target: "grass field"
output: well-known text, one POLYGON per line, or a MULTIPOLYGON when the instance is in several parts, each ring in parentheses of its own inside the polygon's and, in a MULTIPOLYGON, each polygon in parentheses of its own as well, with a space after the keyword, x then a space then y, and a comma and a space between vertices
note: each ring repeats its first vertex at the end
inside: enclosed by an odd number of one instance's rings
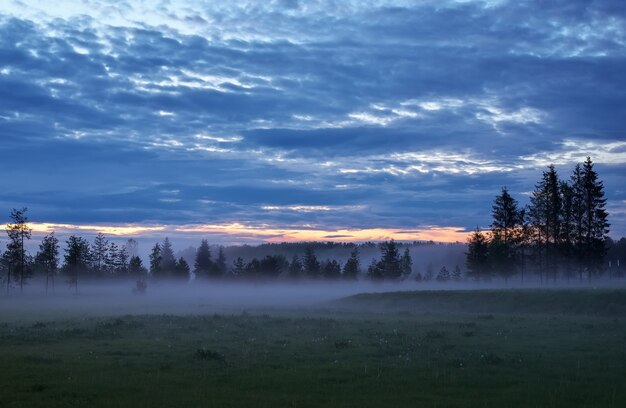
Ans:
POLYGON ((626 407, 626 320, 623 314, 626 290, 496 290, 490 291, 422 292, 358 295, 314 309, 282 310, 212 315, 130 315, 114 317, 59 318, 38 322, 0 324, 0 407, 46 406, 131 407, 336 407, 626 407))

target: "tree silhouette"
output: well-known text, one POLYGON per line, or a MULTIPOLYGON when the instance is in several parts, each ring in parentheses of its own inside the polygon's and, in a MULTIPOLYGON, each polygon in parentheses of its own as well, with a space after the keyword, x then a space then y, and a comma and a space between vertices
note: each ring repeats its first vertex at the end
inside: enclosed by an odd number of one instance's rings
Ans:
POLYGON ((334 259, 332 260, 328 260, 324 263, 323 272, 325 278, 328 279, 339 279, 341 276, 341 267, 339 263, 335 260, 334 259))
POLYGON ((401 275, 403 278, 407 277, 412 274, 412 269, 413 263, 412 258, 410 254, 409 248, 407 247, 404 252, 402 257, 400 260, 400 265, 401 275))
POLYGON ((456 265, 452 273, 452 280, 458 282, 462 280, 462 273, 460 268, 459 265, 456 265))
POLYGON ((94 240, 93 244, 91 248, 92 252, 92 258, 93 266, 97 275, 102 276, 104 271, 109 264, 110 266, 109 253, 110 248, 108 241, 102 233, 98 233, 94 240))
POLYGON ((226 272, 227 268, 226 263, 226 258, 224 253, 224 249, 221 245, 218 250, 218 255, 214 265, 214 273, 216 277, 223 277, 223 276, 226 272))
POLYGON ((68 276, 68 282, 70 287, 74 287, 76 294, 78 291, 79 273, 88 271, 91 258, 89 243, 84 238, 73 235, 71 235, 66 242, 67 246, 65 250, 64 261, 64 269, 68 276))
POLYGON ((190 278, 190 268, 188 264, 184 258, 180 257, 176 263, 173 270, 174 274, 173 275, 175 279, 183 281, 188 281, 190 278))
MULTIPOLYGON (((28 220, 26 214, 28 208, 14 209, 11 211, 10 218, 12 222, 7 225, 6 230, 9 240, 7 244, 7 259, 10 265, 9 270, 13 270, 15 274, 15 279, 19 284, 21 293, 23 291, 23 287, 28 276, 28 271, 27 267, 28 257, 25 247, 25 240, 30 240, 32 231, 27 224, 28 220)), ((10 281, 10 271, 7 277, 7 289, 10 281)))
POLYGON ((308 245, 305 250, 304 257, 304 262, 303 262, 305 274, 310 278, 318 278, 320 271, 320 264, 312 247, 308 245))
POLYGON ((170 275, 174 272, 176 265, 176 261, 172 247, 171 243, 168 237, 165 237, 164 241, 161 247, 161 266, 162 272, 166 275, 170 275))
POLYGON ((207 240, 203 239, 200 245, 197 250, 195 259, 194 268, 194 272, 197 278, 209 278, 213 269, 213 264, 211 258, 211 254, 209 245, 207 240))
POLYGON ((382 242, 381 247, 382 256, 381 261, 381 269, 382 269, 384 278, 391 279, 396 279, 402 277, 402 271, 400 265, 400 258, 399 251, 397 245, 394 240, 382 242))
POLYGON ((153 247, 149 256, 150 262, 150 272, 151 276, 155 279, 159 279, 163 277, 162 274, 162 266, 161 246, 157 242, 153 247))
POLYGON ((486 236, 478 227, 470 236, 468 240, 467 265, 468 275, 479 281, 488 277, 490 273, 489 254, 489 244, 486 236))
POLYGON ((143 262, 139 256, 135 255, 130 258, 129 263, 128 270, 128 274, 131 278, 138 279, 144 279, 148 273, 147 269, 143 266, 143 262))
POLYGON ((343 278, 349 280, 356 280, 360 272, 360 264, 359 253, 358 248, 354 248, 354 249, 351 253, 350 258, 346 262, 344 266, 343 273, 343 278))
POLYGON ((232 273, 235 277, 240 277, 244 275, 245 273, 245 263, 242 257, 237 257, 237 259, 233 262, 233 266, 232 273))
POLYGON ((292 279, 297 279, 301 277, 303 270, 303 265, 298 256, 299 255, 294 255, 288 269, 288 277, 292 279))
POLYGON ((450 280, 451 276, 449 271, 448 270, 444 265, 440 270, 436 278, 437 281, 442 282, 446 282, 450 280))
POLYGON ((608 214, 605 209, 606 201, 604 194, 603 183, 598 179, 598 175, 593 168, 594 164, 589 156, 583 164, 582 174, 583 186, 583 203, 584 213, 582 225, 583 241, 581 247, 583 251, 584 262, 588 272, 589 279, 591 279, 592 273, 599 270, 603 259, 606 254, 606 242, 609 231, 608 214))
POLYGON ((547 171, 542 172, 542 178, 536 185, 531 197, 531 203, 529 213, 535 236, 535 247, 538 252, 538 259, 544 258, 544 267, 539 269, 541 278, 543 280, 544 270, 546 275, 551 271, 555 280, 557 273, 557 256, 560 240, 561 216, 562 206, 558 176, 554 166, 550 164, 547 171))
POLYGON ((45 288, 47 294, 50 283, 54 289, 54 278, 58 270, 59 254, 59 242, 52 232, 43 238, 42 242, 40 243, 39 250, 35 258, 35 263, 44 271, 46 278, 45 288))

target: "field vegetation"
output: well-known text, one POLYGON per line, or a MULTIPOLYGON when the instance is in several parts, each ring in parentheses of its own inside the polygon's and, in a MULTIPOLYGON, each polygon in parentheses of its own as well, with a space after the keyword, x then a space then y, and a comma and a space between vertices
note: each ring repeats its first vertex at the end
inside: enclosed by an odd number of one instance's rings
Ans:
POLYGON ((626 407, 626 351, 625 290, 581 290, 514 290, 413 292, 358 295, 308 308, 279 308, 197 314, 152 314, 70 318, 61 314, 43 321, 13 321, 0 324, 1 407, 87 406, 94 407, 128 406, 279 407, 379 407, 383 406, 480 407, 626 407))

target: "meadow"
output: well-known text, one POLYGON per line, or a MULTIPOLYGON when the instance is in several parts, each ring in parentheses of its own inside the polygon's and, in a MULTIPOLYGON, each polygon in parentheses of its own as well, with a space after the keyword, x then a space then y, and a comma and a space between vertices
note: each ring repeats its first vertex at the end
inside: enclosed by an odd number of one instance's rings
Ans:
POLYGON ((400 292, 357 295, 307 306, 226 309, 216 312, 162 314, 86 315, 48 314, 43 320, 1 317, 0 332, 0 406, 7 407, 131 407, 410 407, 626 407, 626 290, 620 289, 483 290, 400 292))

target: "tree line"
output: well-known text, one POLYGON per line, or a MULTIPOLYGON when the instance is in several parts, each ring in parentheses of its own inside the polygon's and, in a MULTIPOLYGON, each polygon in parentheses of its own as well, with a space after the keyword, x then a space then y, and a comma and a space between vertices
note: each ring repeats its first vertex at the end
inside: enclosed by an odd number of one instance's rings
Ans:
MULTIPOLYGON (((75 234, 68 237, 63 248, 54 233, 44 236, 37 252, 33 258, 23 245, 31 236, 32 230, 28 227, 27 208, 13 209, 7 229, 9 240, 6 251, 0 256, 4 282, 8 293, 11 287, 19 287, 21 292, 30 277, 39 276, 44 278, 46 292, 53 287, 60 276, 76 292, 80 282, 110 279, 131 279, 137 282, 136 291, 145 291, 148 281, 200 281, 233 280, 256 281, 282 279, 291 281, 300 280, 335 280, 354 281, 363 278, 375 281, 406 279, 414 273, 413 262, 409 247, 391 240, 376 244, 369 242, 361 244, 339 245, 345 249, 350 249, 350 256, 343 263, 335 259, 319 259, 315 247, 328 248, 329 243, 308 243, 290 246, 305 249, 289 258, 281 254, 270 254, 245 260, 240 255, 228 264, 223 247, 217 247, 214 254, 207 240, 203 240, 194 252, 194 261, 191 266, 182 256, 176 257, 169 237, 151 247, 147 266, 137 254, 138 242, 132 238, 122 245, 111 242, 100 232, 91 242, 75 234), (371 249, 375 247, 380 250, 380 258, 373 258, 367 268, 362 267, 360 248, 371 249)), ((452 272, 443 266, 436 275, 431 263, 424 272, 413 275, 418 281, 461 281, 462 274, 458 264, 452 272)))
POLYGON ((468 238, 467 275, 477 280, 487 280, 497 275, 507 280, 517 275, 522 282, 532 276, 543 282, 577 278, 582 281, 584 277, 590 280, 607 272, 606 254, 613 243, 608 236, 609 225, 603 184, 594 168, 591 158, 587 157, 586 161, 575 166, 570 176, 564 179, 560 178, 554 165, 548 166, 532 191, 528 205, 522 207, 505 186, 492 204, 492 222, 488 231, 482 231, 478 228, 468 238))
MULTIPOLYGON (((137 254, 138 242, 131 238, 123 246, 111 242, 100 232, 91 243, 85 238, 75 235, 68 236, 62 252, 60 241, 53 232, 42 238, 35 256, 31 256, 25 246, 25 241, 31 239, 32 231, 28 225, 27 208, 13 210, 10 215, 11 221, 7 226, 8 241, 6 251, 0 255, 0 264, 7 295, 12 287, 18 287, 21 293, 29 278, 37 275, 44 278, 46 292, 55 286, 55 282, 60 276, 73 289, 78 292, 79 282, 109 279, 132 279, 137 281, 137 290, 144 291, 148 280, 159 281, 206 281, 223 279, 228 280, 266 280, 277 279, 296 280, 300 279, 355 280, 362 276, 375 280, 403 279, 412 274, 412 259, 408 248, 401 254, 398 244, 394 240, 380 243, 381 259, 373 259, 367 270, 362 270, 359 250, 359 246, 353 246, 349 257, 344 264, 334 259, 319 259, 314 249, 315 243, 307 244, 302 255, 296 254, 290 260, 281 254, 270 254, 260 258, 254 257, 246 262, 240 255, 229 265, 222 246, 217 248, 217 254, 213 254, 208 240, 202 240, 195 253, 195 260, 192 266, 181 256, 176 258, 169 237, 151 247, 147 266, 137 254)), ((363 246, 372 246, 371 242, 363 246)))

